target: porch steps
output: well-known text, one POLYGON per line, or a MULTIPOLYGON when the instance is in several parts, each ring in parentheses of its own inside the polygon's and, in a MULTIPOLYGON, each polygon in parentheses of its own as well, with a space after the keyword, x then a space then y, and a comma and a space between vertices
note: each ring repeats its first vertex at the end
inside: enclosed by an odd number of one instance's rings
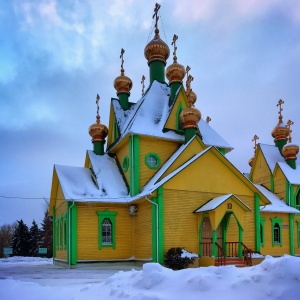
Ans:
MULTIPOLYGON (((247 266, 243 258, 233 257, 226 257, 225 264, 226 265, 235 265, 237 267, 245 267, 247 266)), ((220 263, 216 261, 215 264, 215 266, 219 266, 221 265, 220 263)))

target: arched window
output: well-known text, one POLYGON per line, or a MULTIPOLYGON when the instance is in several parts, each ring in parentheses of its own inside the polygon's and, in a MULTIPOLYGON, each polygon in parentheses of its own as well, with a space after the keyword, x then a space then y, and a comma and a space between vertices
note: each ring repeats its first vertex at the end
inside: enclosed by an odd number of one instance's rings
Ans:
POLYGON ((111 245, 112 243, 112 225, 111 221, 107 218, 105 218, 102 222, 102 244, 105 245, 111 245))
POLYGON ((275 244, 279 244, 280 242, 280 227, 278 223, 275 223, 274 227, 273 228, 274 233, 273 238, 274 236, 274 242, 275 244))

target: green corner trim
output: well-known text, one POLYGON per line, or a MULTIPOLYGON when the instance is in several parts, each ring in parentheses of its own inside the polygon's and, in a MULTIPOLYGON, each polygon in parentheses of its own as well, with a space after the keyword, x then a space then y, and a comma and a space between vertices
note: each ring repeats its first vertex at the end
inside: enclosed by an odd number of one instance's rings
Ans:
POLYGON ((71 238, 70 242, 68 239, 68 241, 70 245, 70 249, 68 249, 68 263, 72 264, 73 265, 77 263, 77 206, 75 202, 68 202, 68 215, 70 211, 70 215, 67 217, 70 218, 70 223, 68 218, 68 224, 71 224, 70 228, 68 227, 70 234, 70 238, 71 238))
POLYGON ((145 157, 145 164, 151 169, 156 169, 160 166, 161 162, 159 156, 155 153, 148 153, 145 157), (153 166, 153 162, 156 162, 155 166, 154 164, 153 166))
POLYGON ((300 220, 295 221, 297 222, 297 235, 298 245, 298 249, 300 246, 300 220))
POLYGON ((56 234, 56 209, 54 205, 53 210, 52 226, 53 240, 52 238, 53 248, 53 258, 56 258, 56 248, 57 246, 56 237, 57 239, 56 234))
POLYGON ((98 211, 96 212, 98 216, 98 247, 100 251, 103 247, 112 247, 114 250, 116 247, 116 215, 119 213, 106 210, 104 211, 98 211), (109 219, 112 225, 112 244, 109 245, 105 244, 102 243, 102 223, 104 220, 105 219, 109 219))
MULTIPOLYGON (((152 206, 152 261, 154 262, 158 262, 157 257, 157 235, 156 224, 156 220, 157 216, 156 215, 156 205, 151 204, 152 206)), ((152 199, 153 202, 157 203, 157 199, 158 198, 154 197, 152 199)))
POLYGON ((254 199, 255 197, 254 202, 255 208, 254 206, 255 218, 255 244, 256 252, 260 252, 260 223, 260 204, 259 206, 260 200, 259 195, 256 193, 255 192, 254 199))
POLYGON ((273 218, 271 218, 272 226, 272 247, 277 246, 282 246, 282 219, 277 217, 273 218), (274 228, 277 223, 279 226, 279 242, 275 242, 275 239, 274 228))
POLYGON ((265 222, 266 218, 262 218, 261 216, 260 221, 260 242, 261 246, 264 246, 265 244, 265 222))
POLYGON ((163 194, 163 188, 161 185, 158 189, 158 198, 157 196, 158 204, 158 209, 159 227, 159 247, 158 262, 161 264, 165 263, 164 262, 164 219, 163 194))
POLYGON ((176 130, 183 132, 183 129, 184 125, 181 121, 180 123, 180 114, 183 109, 183 106, 181 102, 180 102, 177 109, 176 114, 176 130))
POLYGON ((135 135, 131 135, 129 139, 130 159, 130 195, 132 196, 137 195, 140 189, 140 141, 139 136, 135 135))
POLYGON ((290 248, 290 255, 295 255, 294 238, 294 214, 289 214, 289 232, 290 248))

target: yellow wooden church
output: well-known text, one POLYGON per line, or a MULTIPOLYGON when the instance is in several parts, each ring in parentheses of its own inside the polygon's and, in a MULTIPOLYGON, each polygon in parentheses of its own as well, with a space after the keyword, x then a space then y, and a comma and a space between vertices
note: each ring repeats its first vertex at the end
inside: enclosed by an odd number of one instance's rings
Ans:
POLYGON ((283 124, 282 107, 283 101, 279 101, 279 120, 272 132, 275 145, 256 144, 255 156, 249 161, 251 168, 250 176, 244 176, 225 156, 233 148, 201 116, 200 112, 194 105, 197 98, 191 87, 193 77, 189 74, 190 68, 185 68, 177 62, 176 47, 177 35, 173 39, 173 63, 166 68, 170 50, 167 44, 159 37, 157 7, 154 14, 155 22, 154 38, 145 46, 144 54, 149 66, 150 85, 143 93, 142 98, 136 102, 129 101, 132 80, 124 74, 124 50, 121 51, 121 74, 113 81, 118 97, 111 99, 109 123, 108 128, 100 122, 98 96, 96 122, 89 127, 94 150, 87 150, 83 167, 54 165, 49 211, 53 218, 53 248, 54 262, 74 265, 85 262, 131 262, 142 263, 148 261, 164 263, 165 252, 172 247, 181 247, 199 255, 199 265, 226 264, 230 257, 238 257, 250 265, 252 253, 277 256, 287 254, 300 256, 300 165, 296 161, 299 147, 291 142, 290 122, 283 124), (182 82, 186 76, 186 88, 182 82))

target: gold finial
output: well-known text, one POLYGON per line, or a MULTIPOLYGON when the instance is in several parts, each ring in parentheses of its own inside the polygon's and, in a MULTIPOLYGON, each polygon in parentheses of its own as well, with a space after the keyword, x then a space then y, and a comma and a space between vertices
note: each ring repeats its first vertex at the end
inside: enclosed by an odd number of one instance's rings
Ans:
POLYGON ((153 17, 152 16, 153 20, 155 16, 155 29, 158 30, 158 21, 159 19, 158 12, 161 6, 160 4, 156 3, 155 5, 153 17))
POLYGON ((252 140, 254 143, 254 147, 253 148, 255 152, 257 148, 257 140, 260 138, 256 135, 255 134, 252 140))
POLYGON ((124 61, 124 55, 125 51, 122 47, 120 55, 121 61, 121 73, 123 76, 125 71, 123 67, 124 61))
POLYGON ((173 42, 170 44, 174 46, 173 57, 173 62, 176 63, 177 63, 177 59, 176 52, 177 48, 176 45, 176 41, 178 38, 178 37, 175 33, 173 37, 173 42))
POLYGON ((142 86, 142 96, 144 96, 144 90, 145 86, 144 83, 145 79, 146 79, 144 75, 143 74, 141 82, 142 86))
POLYGON ((207 115, 206 122, 207 123, 209 123, 211 120, 212 119, 208 116, 207 115))
POLYGON ((291 134, 292 130, 290 129, 291 125, 295 124, 294 123, 293 121, 289 120, 288 121, 286 127, 288 127, 289 128, 289 132, 288 136, 289 134, 288 141, 291 142, 292 142, 292 139, 291 134))
POLYGON ((97 109, 96 122, 99 123, 100 123, 99 108, 99 103, 98 103, 100 99, 100 97, 97 93, 96 100, 97 109))
POLYGON ((283 106, 281 105, 285 103, 284 102, 281 98, 278 102, 277 107, 279 106, 279 113, 278 111, 280 123, 282 122, 282 114, 281 113, 283 109, 281 106, 283 106))

